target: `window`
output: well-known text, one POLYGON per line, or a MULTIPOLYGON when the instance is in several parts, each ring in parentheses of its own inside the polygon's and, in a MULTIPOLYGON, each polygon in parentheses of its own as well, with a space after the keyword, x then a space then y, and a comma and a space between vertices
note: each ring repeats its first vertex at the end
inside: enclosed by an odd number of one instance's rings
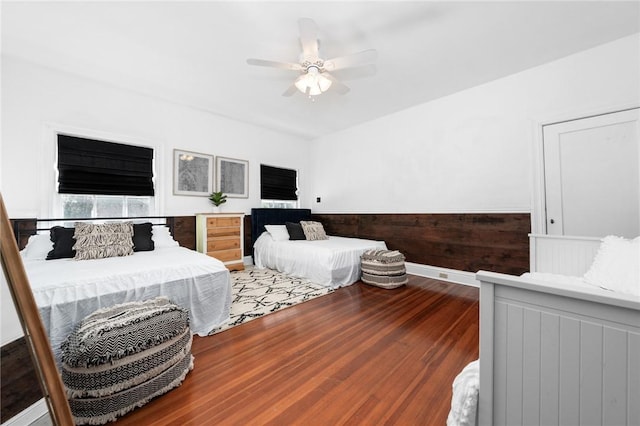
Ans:
POLYGON ((275 208, 294 208, 298 206, 297 170, 274 167, 261 164, 260 168, 261 172, 261 193, 262 207, 275 208))
POLYGON ((79 194, 60 194, 63 218, 116 217, 133 217, 150 216, 153 212, 153 197, 127 196, 112 196, 79 194))
POLYGON ((261 207, 264 208, 298 208, 298 202, 296 201, 273 200, 272 200, 261 200, 261 207))
POLYGON ((110 217, 130 217, 151 215, 154 209, 153 158, 153 149, 144 147, 94 140, 59 134, 58 139, 58 191, 63 218, 110 217))

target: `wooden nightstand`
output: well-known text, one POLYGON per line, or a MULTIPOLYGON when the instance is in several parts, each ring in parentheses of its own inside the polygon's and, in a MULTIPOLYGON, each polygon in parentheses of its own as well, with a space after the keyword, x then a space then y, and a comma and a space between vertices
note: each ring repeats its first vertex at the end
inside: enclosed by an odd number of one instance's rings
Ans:
POLYGON ((243 230, 244 220, 244 213, 217 213, 215 214, 196 214, 196 245, 197 251, 216 258, 223 262, 229 270, 244 270, 243 258, 244 234, 243 230))

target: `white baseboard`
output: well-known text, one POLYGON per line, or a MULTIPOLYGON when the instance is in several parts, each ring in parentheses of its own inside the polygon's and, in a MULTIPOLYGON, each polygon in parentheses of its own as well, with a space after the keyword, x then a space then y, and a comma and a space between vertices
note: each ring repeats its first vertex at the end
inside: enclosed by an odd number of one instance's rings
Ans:
POLYGON ((406 269, 408 274, 431 278, 458 284, 466 285, 480 288, 480 283, 475 278, 475 273, 432 266, 408 262, 405 262, 406 269))
POLYGON ((31 424, 43 416, 48 415, 48 408, 46 403, 44 399, 41 399, 29 407, 8 420, 1 425, 4 426, 25 426, 31 424))
MULTIPOLYGON (((475 273, 464 271, 450 269, 437 267, 409 262, 405 262, 405 266, 408 274, 437 279, 443 281, 476 287, 480 288, 480 282, 475 279, 475 273)), ((251 256, 245 256, 242 260, 247 267, 253 265, 253 260, 251 256)))

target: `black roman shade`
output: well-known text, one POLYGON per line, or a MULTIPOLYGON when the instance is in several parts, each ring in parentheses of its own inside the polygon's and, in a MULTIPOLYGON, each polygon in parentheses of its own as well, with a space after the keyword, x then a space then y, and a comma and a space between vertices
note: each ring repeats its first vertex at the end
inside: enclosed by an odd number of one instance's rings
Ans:
POLYGON ((266 200, 297 200, 298 198, 296 193, 297 189, 297 174, 296 170, 287 169, 269 166, 265 165, 261 165, 261 199, 266 200))
POLYGON ((154 196, 153 175, 153 149, 149 148, 58 134, 58 161, 59 181, 58 192, 68 194, 132 195, 145 196, 154 196))

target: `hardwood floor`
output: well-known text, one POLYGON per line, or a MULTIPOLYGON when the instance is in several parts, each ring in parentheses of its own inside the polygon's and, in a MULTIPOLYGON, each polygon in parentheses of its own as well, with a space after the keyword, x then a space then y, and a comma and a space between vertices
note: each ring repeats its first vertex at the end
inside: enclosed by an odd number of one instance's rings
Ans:
POLYGON ((280 311, 209 337, 194 337, 195 368, 180 386, 119 420, 117 425, 287 425, 291 424, 322 425, 353 424, 444 425, 450 406, 452 380, 466 364, 478 357, 478 341, 479 289, 414 276, 410 276, 408 285, 400 289, 386 290, 358 283, 313 300, 280 311))

